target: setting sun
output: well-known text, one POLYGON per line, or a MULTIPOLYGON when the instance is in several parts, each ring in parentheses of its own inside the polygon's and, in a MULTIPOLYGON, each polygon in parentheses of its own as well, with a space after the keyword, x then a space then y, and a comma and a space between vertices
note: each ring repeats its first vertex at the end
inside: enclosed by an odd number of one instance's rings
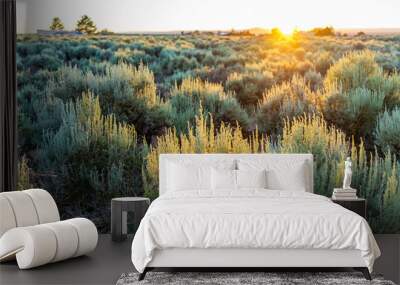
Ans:
POLYGON ((291 36, 296 29, 295 27, 287 25, 283 25, 279 27, 279 28, 284 35, 287 36, 291 36))

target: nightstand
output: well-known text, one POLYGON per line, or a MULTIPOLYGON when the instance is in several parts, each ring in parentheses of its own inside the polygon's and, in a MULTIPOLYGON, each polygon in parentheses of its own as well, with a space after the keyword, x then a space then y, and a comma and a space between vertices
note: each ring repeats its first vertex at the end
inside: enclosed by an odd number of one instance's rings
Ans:
POLYGON ((113 241, 122 241, 127 238, 128 230, 127 222, 128 218, 128 212, 133 212, 134 216, 134 230, 136 231, 150 204, 150 199, 141 197, 123 197, 121 198, 116 198, 112 199, 111 204, 111 232, 113 241))
POLYGON ((338 204, 345 208, 354 212, 366 219, 366 212, 367 206, 366 199, 360 198, 357 198, 353 199, 341 199, 343 200, 337 199, 331 199, 334 203, 338 204))

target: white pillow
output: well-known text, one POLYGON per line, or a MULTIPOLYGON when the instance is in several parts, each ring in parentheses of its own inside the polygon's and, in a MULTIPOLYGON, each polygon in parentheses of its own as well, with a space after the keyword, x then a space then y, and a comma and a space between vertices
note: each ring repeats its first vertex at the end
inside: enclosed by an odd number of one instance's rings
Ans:
POLYGON ((242 160, 242 159, 237 162, 239 170, 266 170, 267 182, 267 187, 265 188, 276 190, 299 191, 306 191, 309 183, 313 183, 308 181, 309 176, 307 172, 308 171, 307 164, 303 161, 297 161, 282 159, 277 159, 263 160, 259 159, 249 160, 242 160))
POLYGON ((220 190, 230 190, 228 191, 236 190, 236 170, 226 169, 220 169, 212 168, 212 181, 213 187, 212 185, 213 190, 217 191, 220 190))
POLYGON ((177 191, 200 190, 211 190, 212 188, 211 167, 203 166, 185 165, 173 163, 168 163, 168 178, 167 183, 168 187, 168 191, 177 191))
POLYGON ((264 168, 264 170, 236 170, 237 187, 238 189, 243 188, 267 188, 267 172, 264 168))
POLYGON ((268 181, 267 185, 269 189, 278 190, 296 191, 300 191, 305 192, 307 183, 305 168, 305 163, 302 164, 294 165, 290 172, 286 172, 277 170, 271 170, 267 171, 267 181, 268 181))

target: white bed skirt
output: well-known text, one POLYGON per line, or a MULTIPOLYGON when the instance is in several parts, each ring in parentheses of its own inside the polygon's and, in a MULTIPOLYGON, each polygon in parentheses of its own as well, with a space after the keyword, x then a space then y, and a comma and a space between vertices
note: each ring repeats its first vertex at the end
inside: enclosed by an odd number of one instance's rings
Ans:
POLYGON ((367 266, 362 258, 360 250, 339 250, 317 249, 197 249, 189 248, 185 249, 177 248, 170 248, 172 249, 155 250, 153 259, 146 267, 365 267, 367 266))

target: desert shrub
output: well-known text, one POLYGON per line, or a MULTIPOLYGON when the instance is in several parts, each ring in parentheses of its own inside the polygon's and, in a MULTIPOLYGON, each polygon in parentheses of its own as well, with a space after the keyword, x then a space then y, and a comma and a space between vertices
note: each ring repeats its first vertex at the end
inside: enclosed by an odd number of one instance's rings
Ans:
POLYGON ((332 66, 330 68, 327 73, 325 81, 325 85, 340 85, 343 91, 348 91, 351 89, 365 86, 369 78, 380 75, 382 71, 378 64, 376 63, 375 58, 375 54, 372 52, 367 50, 365 51, 348 53, 332 66))
POLYGON ((63 101, 80 98, 83 92, 91 91, 98 95, 101 106, 105 113, 113 113, 118 121, 128 123, 136 126, 136 130, 140 136, 143 136, 150 140, 155 136, 161 134, 164 128, 169 127, 171 122, 167 106, 161 102, 160 98, 158 97, 153 73, 145 66, 141 64, 137 67, 121 63, 118 65, 106 65, 94 72, 90 71, 84 72, 75 67, 65 67, 60 70, 55 80, 49 83, 48 92, 58 98, 62 98, 63 101))
POLYGON ((116 45, 117 44, 113 41, 109 40, 101 40, 96 43, 96 46, 101 49, 107 49, 111 50, 115 49, 116 45))
POLYGON ((386 111, 381 115, 379 117, 377 121, 375 130, 374 134, 375 138, 375 143, 385 152, 389 150, 393 153, 398 157, 400 157, 400 106, 390 111, 386 111))
POLYGON ((361 138, 366 138, 371 139, 372 132, 377 118, 380 112, 384 107, 384 94, 380 92, 376 92, 366 88, 358 88, 345 92, 334 88, 326 91, 324 101, 322 105, 322 111, 326 120, 330 123, 340 128, 349 136, 353 135, 358 140, 361 138))
POLYGON ((398 232, 400 228, 400 182, 400 163, 390 153, 385 153, 383 157, 379 157, 378 153, 367 153, 362 142, 358 145, 348 142, 344 133, 333 127, 328 127, 326 122, 318 117, 303 116, 290 122, 286 121, 280 148, 282 152, 302 153, 307 152, 314 154, 314 192, 327 196, 331 195, 333 187, 340 187, 343 179, 344 167, 344 160, 350 150, 350 155, 353 162, 353 172, 352 187, 358 189, 358 195, 367 199, 368 203, 368 209, 367 218, 374 232, 381 233, 398 232))
POLYGON ((294 76, 291 81, 280 84, 273 87, 264 93, 262 100, 260 100, 257 112, 257 123, 261 131, 266 133, 278 135, 281 132, 285 119, 290 118, 290 119, 305 113, 313 113, 317 111, 317 105, 318 99, 317 94, 312 91, 303 78, 296 76, 294 76))
POLYGON ((258 134, 254 133, 251 139, 247 139, 244 137, 240 126, 232 127, 223 123, 216 129, 212 118, 208 118, 200 112, 200 116, 196 116, 194 127, 190 127, 187 134, 178 134, 174 128, 169 130, 163 135, 157 138, 155 145, 149 146, 149 150, 145 160, 145 164, 143 174, 143 179, 145 195, 153 199, 158 196, 158 162, 159 154, 164 153, 244 153, 262 151, 271 149, 269 141, 265 138, 258 140, 258 134))
MULTIPOLYGON (((378 204, 376 208, 376 212, 378 213, 377 217, 371 221, 372 226, 377 232, 382 233, 386 233, 399 232, 400 230, 399 216, 400 210, 400 163, 396 162, 396 157, 392 160, 390 156, 386 155, 384 160, 375 160, 375 166, 379 166, 374 169, 384 168, 385 170, 384 174, 386 179, 384 181, 386 185, 383 196, 383 204, 378 204)), ((377 203, 376 198, 378 198, 380 193, 378 192, 375 199, 373 199, 373 203, 377 203)))
POLYGON ((139 177, 141 169, 141 154, 137 142, 137 136, 134 127, 123 123, 117 123, 113 115, 103 116, 100 106, 99 98, 89 94, 84 94, 79 100, 63 104, 62 119, 63 123, 56 132, 45 132, 45 139, 39 150, 38 158, 40 170, 48 175, 43 177, 41 182, 51 191, 63 207, 63 216, 69 216, 69 211, 81 211, 82 215, 89 217, 94 220, 101 230, 107 229, 109 219, 108 206, 110 198, 117 195, 140 195, 141 183, 139 177))
MULTIPOLYGON (((199 74, 195 71, 191 70, 186 70, 188 71, 177 71, 172 74, 172 75, 165 79, 163 84, 162 85, 164 92, 165 97, 169 96, 170 90, 174 88, 176 84, 180 85, 185 79, 192 78, 199 78, 204 79, 200 76, 203 74, 199 74)), ((207 81, 206 78, 205 81, 207 81)))
POLYGON ((389 47, 387 52, 386 50, 384 54, 381 50, 378 49, 379 53, 377 53, 376 59, 379 64, 383 69, 385 72, 392 73, 397 72, 400 68, 400 60, 398 54, 399 53, 395 51, 389 47))
POLYGON ((318 71, 320 74, 325 75, 328 70, 332 64, 333 64, 334 60, 330 54, 329 52, 320 52, 322 53, 317 53, 317 56, 315 60, 313 61, 316 71, 318 71))
POLYGON ((229 91, 234 92, 235 96, 241 105, 247 108, 254 108, 262 97, 265 90, 271 88, 274 83, 273 75, 267 71, 263 73, 250 73, 242 74, 234 73, 230 74, 225 84, 226 90, 229 91))
POLYGON ((90 90, 99 95, 101 100, 105 98, 110 99, 114 97, 135 96, 142 97, 150 104, 156 104, 158 100, 156 93, 156 87, 154 81, 154 77, 151 71, 146 67, 142 65, 136 68, 126 64, 121 64, 117 65, 109 65, 104 67, 104 71, 97 74, 90 71, 86 72, 82 71, 76 67, 64 67, 60 69, 55 78, 50 83, 48 89, 55 96, 67 100, 79 97, 84 92, 90 90))
POLYGON ((160 54, 160 67, 163 73, 158 76, 168 76, 174 73, 176 70, 185 71, 197 68, 198 67, 198 63, 196 58, 194 57, 189 58, 182 55, 173 50, 171 50, 163 49, 160 54))
POLYGON ((28 57, 24 63, 25 66, 29 67, 29 69, 33 72, 40 70, 47 69, 51 71, 57 70, 62 64, 63 64, 61 60, 54 56, 46 53, 42 54, 36 54, 29 57, 28 57))
POLYGON ((371 51, 364 51, 362 52, 355 52, 348 54, 341 59, 329 69, 324 83, 325 87, 324 98, 324 102, 321 106, 322 111, 327 121, 342 129, 349 136, 353 135, 358 142, 360 138, 363 138, 369 151, 372 151, 374 147, 373 130, 379 114, 386 108, 391 109, 399 105, 400 99, 400 81, 397 74, 388 75, 383 73, 382 68, 376 63, 375 56, 371 51))
POLYGON ((130 49, 126 47, 125 48, 121 48, 110 54, 110 62, 114 64, 118 64, 118 63, 122 62, 136 66, 137 66, 143 63, 148 64, 151 60, 151 56, 147 55, 143 50, 131 49, 130 49))
POLYGON ((367 83, 367 87, 372 90, 376 90, 381 92, 385 95, 384 101, 385 107, 390 110, 396 107, 396 106, 400 106, 400 76, 397 73, 389 75, 381 75, 370 77, 367 83))
POLYGON ((147 104, 144 99, 133 96, 129 97, 122 97, 116 98, 111 106, 113 113, 118 121, 127 123, 135 126, 137 133, 149 141, 153 141, 157 136, 162 134, 166 128, 172 127, 172 117, 170 111, 169 105, 165 104, 157 104, 153 105, 147 104))
MULTIPOLYGON (((60 113, 60 104, 61 100, 48 95, 44 90, 42 78, 50 76, 48 72, 39 71, 32 76, 31 77, 30 84, 22 84, 17 93, 18 111, 18 139, 20 152, 24 154, 30 154, 36 150, 38 145, 41 144, 43 138, 42 136, 43 130, 53 130, 58 128, 61 122, 60 113)), ((27 158, 31 158, 28 155, 27 158)))
POLYGON ((87 59, 96 58, 98 51, 98 49, 94 46, 86 44, 87 45, 80 45, 71 49, 71 51, 70 56, 75 59, 78 60, 87 59))
POLYGON ((309 85, 312 91, 315 91, 323 87, 323 78, 321 74, 313 70, 308 70, 304 75, 304 79, 307 85, 309 85))
POLYGON ((242 126, 245 128, 249 125, 249 118, 247 114, 240 106, 236 100, 231 95, 224 92, 222 85, 213 83, 205 82, 198 79, 187 78, 182 81, 181 85, 176 85, 171 91, 171 98, 169 102, 171 106, 171 114, 173 118, 173 124, 178 132, 186 132, 189 126, 194 123, 196 115, 199 115, 200 106, 202 105, 205 113, 212 113, 218 126, 223 122, 230 124, 238 122, 242 126))
POLYGON ((385 153, 383 157, 379 157, 377 153, 369 155, 369 161, 363 164, 358 171, 362 173, 361 178, 363 179, 357 186, 362 196, 366 197, 368 201, 368 220, 372 228, 375 233, 383 233, 398 232, 400 229, 399 217, 400 187, 400 173, 399 169, 400 165, 395 156, 393 156, 389 153, 385 153), (368 168, 364 166, 368 164, 368 168))
POLYGON ((316 193, 328 196, 331 195, 333 188, 340 185, 341 179, 341 167, 345 159, 349 149, 349 144, 346 140, 345 134, 339 130, 333 127, 328 127, 328 125, 322 118, 315 115, 304 115, 290 121, 286 119, 279 150, 284 153, 312 153, 314 156, 314 190, 316 193))

